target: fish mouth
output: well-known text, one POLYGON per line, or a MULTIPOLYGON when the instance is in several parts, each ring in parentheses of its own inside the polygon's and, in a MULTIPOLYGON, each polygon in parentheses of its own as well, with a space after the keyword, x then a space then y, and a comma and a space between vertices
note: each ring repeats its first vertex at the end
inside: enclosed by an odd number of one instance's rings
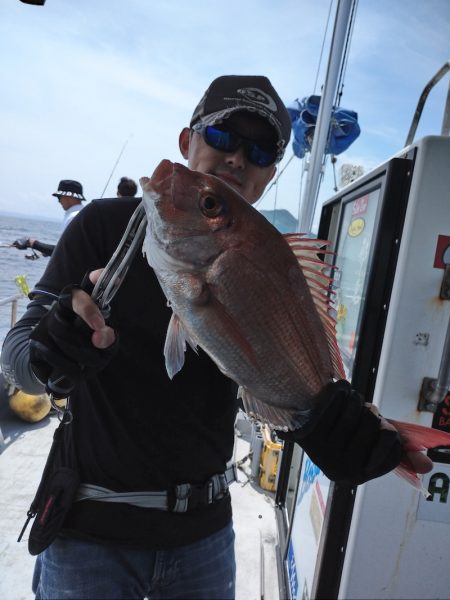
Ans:
POLYGON ((175 163, 174 163, 167 159, 163 159, 159 164, 155 170, 151 178, 151 185, 155 192, 157 192, 159 187, 165 183, 165 181, 173 176, 175 169, 175 163))

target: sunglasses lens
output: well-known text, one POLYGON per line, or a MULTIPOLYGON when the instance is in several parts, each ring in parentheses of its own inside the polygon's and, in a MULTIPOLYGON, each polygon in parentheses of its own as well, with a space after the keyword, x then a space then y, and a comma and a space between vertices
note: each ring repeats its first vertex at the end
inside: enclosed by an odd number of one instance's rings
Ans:
POLYGON ((243 144, 245 149, 246 155, 250 162, 260 167, 266 167, 275 163, 278 155, 277 150, 272 147, 264 147, 250 140, 248 140, 231 131, 211 126, 206 126, 203 130, 204 138, 208 145, 218 150, 225 152, 234 152, 243 144))
POLYGON ((238 136, 232 132, 224 130, 219 129, 211 126, 207 126, 204 131, 205 139, 208 144, 214 148, 223 151, 228 152, 232 152, 236 150, 240 144, 240 140, 238 136))
POLYGON ((262 148, 256 144, 249 144, 247 152, 248 158, 252 163, 258 166, 262 167, 266 167, 271 165, 275 163, 277 159, 277 153, 275 150, 265 149, 262 148))

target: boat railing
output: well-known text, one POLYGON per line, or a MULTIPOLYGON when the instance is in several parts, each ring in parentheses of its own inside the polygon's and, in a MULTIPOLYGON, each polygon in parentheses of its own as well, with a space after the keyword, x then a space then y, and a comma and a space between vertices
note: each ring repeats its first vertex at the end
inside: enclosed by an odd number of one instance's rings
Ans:
MULTIPOLYGON (((450 60, 444 64, 427 84, 424 89, 419 99, 413 119, 405 143, 405 147, 412 144, 424 106, 430 91, 442 78, 446 73, 450 71, 450 60)), ((450 129, 450 81, 444 108, 444 113, 441 134, 443 136, 448 136, 450 129)))
MULTIPOLYGON (((23 296, 22 292, 2 299, 0 299, 0 306, 6 306, 9 304, 11 304, 10 326, 13 327, 16 322, 17 318, 17 312, 18 302, 23 296)), ((2 431, 0 426, 0 454, 2 453, 6 446, 4 438, 2 431)))
POLYGON ((18 301, 23 298, 23 294, 17 292, 17 294, 1 299, 0 300, 0 306, 5 306, 11 303, 11 311, 10 326, 12 327, 16 323, 17 317, 17 313, 18 301))

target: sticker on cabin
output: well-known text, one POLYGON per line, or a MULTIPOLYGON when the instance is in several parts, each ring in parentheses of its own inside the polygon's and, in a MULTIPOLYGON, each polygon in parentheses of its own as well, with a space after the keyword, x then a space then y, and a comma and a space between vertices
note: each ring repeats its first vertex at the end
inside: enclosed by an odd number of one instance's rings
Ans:
MULTIPOLYGON (((435 411, 433 415, 432 428, 440 430, 445 432, 450 433, 450 391, 447 392, 443 400, 437 404, 435 411)), ((438 448, 428 450, 427 454, 433 462, 440 463, 450 464, 450 450, 444 447, 438 448)))
POLYGON ((365 221, 363 218, 359 217, 351 221, 351 222, 348 229, 348 235, 351 237, 356 237, 360 235, 363 231, 365 227, 365 221))
POLYGON ((361 197, 356 199, 353 203, 352 210, 352 217, 359 216, 365 213, 366 213, 368 205, 369 197, 369 195, 365 195, 361 197))
POLYGON ((339 321, 343 320, 346 318, 347 314, 347 308, 345 304, 339 304, 337 309, 337 313, 336 320, 339 321))
POLYGON ((287 558, 287 566, 289 585, 290 590, 291 594, 291 598, 296 599, 299 585, 298 584, 298 580, 295 559, 292 543, 292 541, 289 541, 288 551, 287 558))
POLYGON ((436 268, 445 269, 446 265, 450 263, 450 236, 443 235, 439 235, 437 241, 435 257, 433 267, 436 268))
POLYGON ((432 427, 450 433, 450 391, 447 392, 444 398, 436 407, 435 412, 433 416, 432 427))
POLYGON ((430 521, 450 524, 450 465, 438 463, 435 463, 432 471, 424 475, 422 481, 424 488, 428 490, 429 494, 428 498, 420 496, 417 514, 417 520, 430 521))

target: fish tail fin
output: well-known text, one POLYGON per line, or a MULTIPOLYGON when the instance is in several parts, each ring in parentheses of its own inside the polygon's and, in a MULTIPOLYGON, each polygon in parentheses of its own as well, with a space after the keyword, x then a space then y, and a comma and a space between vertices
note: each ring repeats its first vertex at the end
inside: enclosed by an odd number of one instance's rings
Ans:
POLYGON ((421 453, 421 451, 442 446, 446 446, 450 447, 450 433, 428 427, 410 423, 386 419, 393 425, 400 435, 403 447, 403 452, 399 466, 395 470, 396 474, 403 478, 417 489, 421 491, 425 497, 429 496, 428 490, 424 489, 418 475, 428 472, 432 469, 432 463, 430 459, 421 453))
POLYGON ((325 273, 332 267, 322 260, 319 255, 334 255, 335 253, 327 249, 330 242, 313 238, 308 238, 302 233, 291 233, 283 236, 296 257, 304 275, 317 311, 326 335, 334 375, 335 379, 347 379, 336 338, 336 324, 333 300, 334 293, 332 289, 334 279, 325 273))

